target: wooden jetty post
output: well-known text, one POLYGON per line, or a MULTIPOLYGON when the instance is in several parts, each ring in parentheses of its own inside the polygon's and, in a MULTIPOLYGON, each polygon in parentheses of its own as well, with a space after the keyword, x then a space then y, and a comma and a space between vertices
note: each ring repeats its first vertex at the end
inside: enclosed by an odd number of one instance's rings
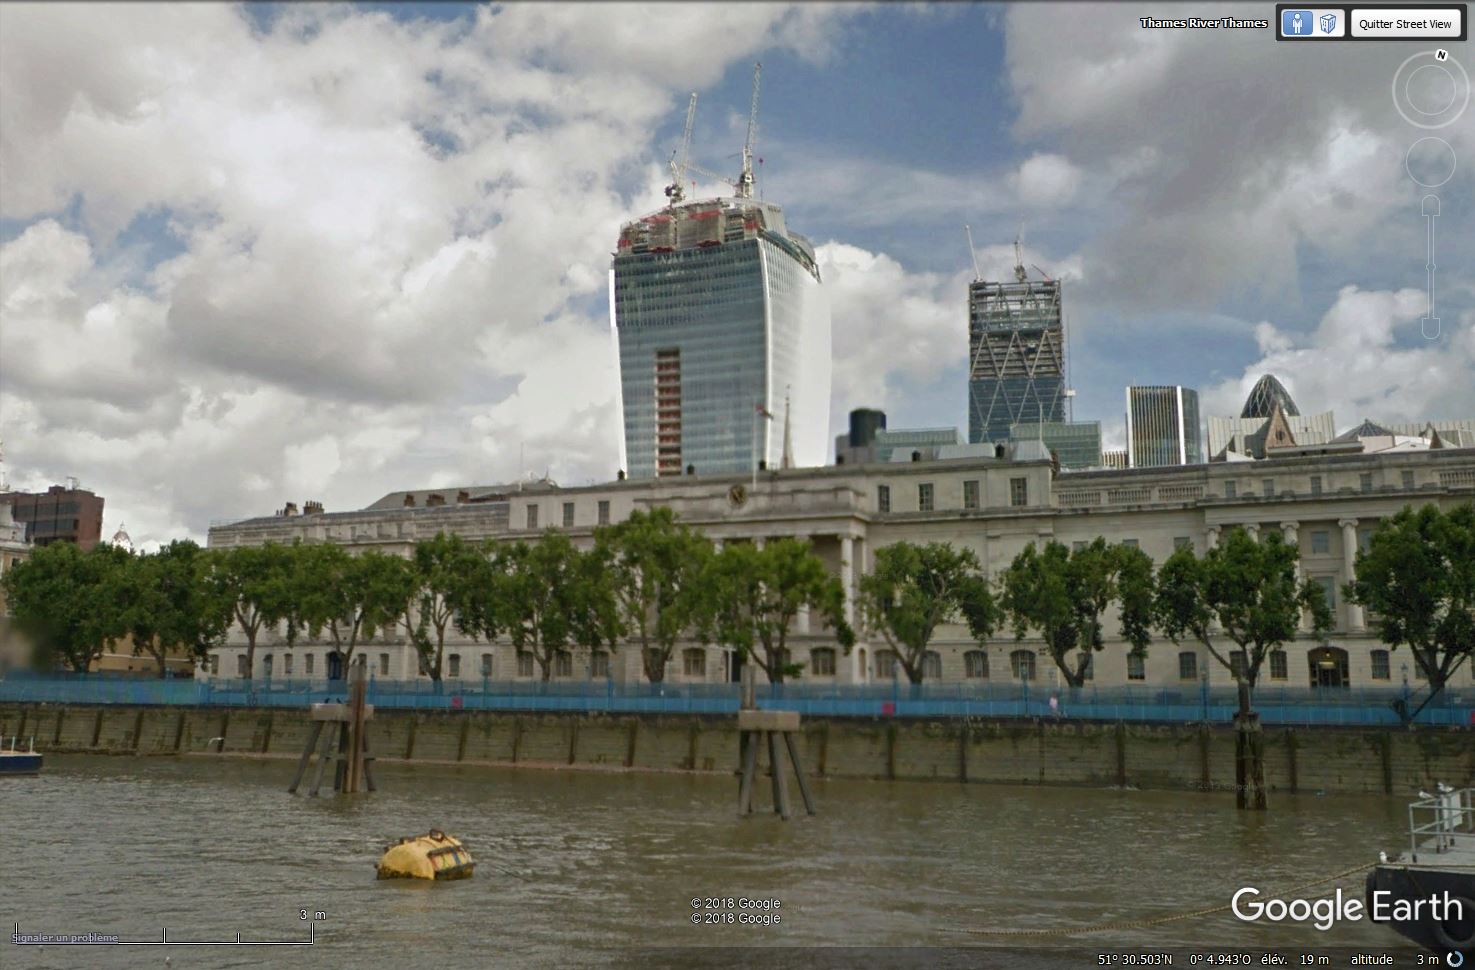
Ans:
POLYGON ((790 804, 783 762, 783 751, 787 751, 807 814, 816 814, 813 798, 805 778, 799 749, 794 737, 800 726, 800 715, 793 711, 763 711, 756 708, 756 683, 754 666, 748 665, 743 669, 740 708, 738 715, 740 774, 739 799, 739 814, 752 814, 752 798, 759 748, 766 743, 770 765, 774 810, 785 821, 790 817, 790 804))
POLYGON ((362 665, 353 665, 348 703, 318 703, 310 706, 313 725, 288 792, 296 792, 309 768, 314 749, 318 748, 318 768, 309 795, 317 797, 329 764, 333 765, 334 792, 357 793, 364 784, 370 792, 377 790, 371 772, 373 758, 368 749, 366 722, 373 716, 373 706, 366 703, 366 673, 362 665))

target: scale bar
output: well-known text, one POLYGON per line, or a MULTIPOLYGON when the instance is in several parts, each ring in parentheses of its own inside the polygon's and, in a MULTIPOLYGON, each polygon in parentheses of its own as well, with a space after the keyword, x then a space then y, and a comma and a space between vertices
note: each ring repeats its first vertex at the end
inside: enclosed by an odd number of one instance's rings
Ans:
POLYGON ((56 938, 42 940, 26 939, 18 922, 11 942, 19 946, 173 946, 315 946, 315 923, 309 923, 309 939, 305 941, 251 941, 167 940, 167 927, 162 927, 161 940, 89 939, 70 939, 69 936, 105 936, 109 934, 55 934, 56 938))

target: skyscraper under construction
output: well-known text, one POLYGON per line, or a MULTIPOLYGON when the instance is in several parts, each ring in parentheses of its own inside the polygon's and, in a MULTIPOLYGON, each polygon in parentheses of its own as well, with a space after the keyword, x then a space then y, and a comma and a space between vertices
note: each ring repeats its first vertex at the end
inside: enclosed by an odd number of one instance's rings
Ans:
POLYGON ((781 207, 753 198, 752 147, 758 95, 755 71, 754 105, 740 173, 731 196, 684 202, 683 180, 695 101, 693 94, 679 160, 673 159, 667 207, 622 226, 610 274, 610 310, 618 348, 622 420, 621 462, 633 479, 682 474, 731 474, 790 461, 800 465, 822 465, 826 461, 831 367, 830 317, 811 243, 787 228, 781 207))
POLYGON ((1022 263, 1022 255, 1016 242, 1015 282, 989 282, 977 278, 969 286, 969 442, 974 443, 1009 439, 1011 425, 1066 421, 1066 352, 1062 322, 1060 281, 1048 278, 1030 279, 1022 263))

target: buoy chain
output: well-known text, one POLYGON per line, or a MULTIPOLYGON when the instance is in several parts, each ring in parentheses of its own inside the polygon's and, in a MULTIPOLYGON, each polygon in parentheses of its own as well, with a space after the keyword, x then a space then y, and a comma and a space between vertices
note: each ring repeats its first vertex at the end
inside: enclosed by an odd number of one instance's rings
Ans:
MULTIPOLYGON (((1032 930, 987 930, 971 929, 957 930, 971 935, 1009 937, 1052 937, 1135 929, 1206 916, 1231 910, 1232 902, 1215 906, 1162 916, 1097 924, 1081 927, 1032 930)), ((1326 883, 1336 881, 1372 868, 1376 864, 1363 864, 1338 873, 1307 882, 1275 894, 1281 897, 1292 895, 1302 890, 1326 883)))

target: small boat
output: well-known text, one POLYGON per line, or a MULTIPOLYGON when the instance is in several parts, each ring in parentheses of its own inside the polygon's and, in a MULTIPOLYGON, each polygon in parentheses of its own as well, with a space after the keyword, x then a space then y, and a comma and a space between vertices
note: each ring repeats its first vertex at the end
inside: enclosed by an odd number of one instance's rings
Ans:
POLYGON ((378 878, 413 878, 443 880, 468 878, 473 874, 474 862, 468 850, 460 840, 439 830, 432 829, 425 835, 406 837, 387 847, 377 867, 378 878))
POLYGON ((3 739, 0 739, 0 776, 11 775, 38 775, 42 766, 42 754, 34 750, 34 738, 30 739, 27 750, 19 750, 17 738, 12 737, 10 750, 3 749, 3 739))
POLYGON ((1384 853, 1366 879, 1366 903, 1369 915, 1406 938, 1445 958, 1456 953, 1467 959, 1475 958, 1475 788, 1455 789, 1436 784, 1436 794, 1420 793, 1421 798, 1409 806, 1410 851, 1391 859, 1384 853))

